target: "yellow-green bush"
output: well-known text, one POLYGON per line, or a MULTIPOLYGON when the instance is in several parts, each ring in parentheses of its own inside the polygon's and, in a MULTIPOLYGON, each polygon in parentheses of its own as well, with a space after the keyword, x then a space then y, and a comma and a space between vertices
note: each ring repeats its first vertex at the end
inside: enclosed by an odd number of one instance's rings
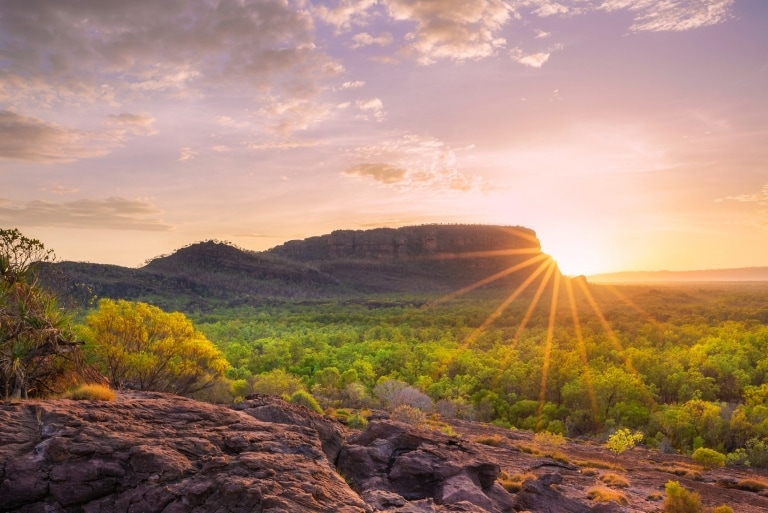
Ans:
POLYGON ((303 406, 310 410, 314 412, 322 415, 324 413, 322 409, 317 401, 312 395, 307 392, 303 390, 298 390, 292 394, 289 401, 290 403, 303 406))
POLYGON ((702 513, 703 509, 699 494, 689 491, 684 488, 676 481, 668 481, 665 486, 666 497, 664 504, 664 513, 702 513))
POLYGON ((692 455, 692 460, 708 469, 725 466, 726 456, 712 449, 704 448, 703 447, 695 450, 692 455))

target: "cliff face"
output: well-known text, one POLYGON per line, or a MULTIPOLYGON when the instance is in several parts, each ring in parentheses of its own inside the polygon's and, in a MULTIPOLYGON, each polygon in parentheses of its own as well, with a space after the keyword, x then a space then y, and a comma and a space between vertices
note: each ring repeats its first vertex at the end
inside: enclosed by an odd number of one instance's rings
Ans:
POLYGON ((406 261, 446 255, 458 255, 468 252, 474 253, 515 249, 528 248, 540 250, 540 244, 534 231, 521 227, 514 227, 479 225, 425 225, 399 228, 383 228, 368 230, 339 230, 327 235, 289 242, 268 251, 292 260, 316 262, 341 259, 391 261, 406 261))

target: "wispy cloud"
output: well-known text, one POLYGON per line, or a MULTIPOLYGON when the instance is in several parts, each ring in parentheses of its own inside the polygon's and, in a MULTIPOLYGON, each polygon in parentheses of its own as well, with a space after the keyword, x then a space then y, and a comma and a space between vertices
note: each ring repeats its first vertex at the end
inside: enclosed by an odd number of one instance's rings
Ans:
POLYGON ((511 6, 503 0, 450 0, 430 1, 408 0, 383 0, 391 17, 396 20, 416 22, 416 28, 406 36, 407 43, 405 49, 409 53, 414 55, 419 62, 427 64, 443 59, 460 61, 487 57, 495 54, 497 50, 505 45, 506 41, 500 34, 502 28, 510 18, 511 6))
POLYGON ((635 13, 635 19, 630 31, 683 31, 718 24, 730 18, 734 0, 667 0, 663 1, 653 0, 605 0, 599 8, 606 11, 627 10, 635 13))
POLYGON ((142 136, 148 136, 155 135, 159 132, 154 128, 155 118, 148 115, 140 115, 128 113, 122 113, 117 115, 109 115, 108 118, 111 123, 125 132, 135 135, 142 136))
POLYGON ((759 192, 751 194, 744 194, 733 196, 727 196, 716 200, 717 202, 721 202, 727 200, 735 201, 745 203, 759 203, 757 204, 768 206, 768 184, 765 184, 759 192))
POLYGON ((352 48, 358 48, 375 45, 383 47, 391 45, 395 39, 391 32, 384 32, 374 36, 365 32, 355 34, 352 38, 352 48))
POLYGON ((4 109, 0 114, 0 159, 15 160, 46 163, 67 162, 104 155, 118 143, 112 135, 89 132, 59 126, 34 117, 25 116, 4 109))
POLYGON ((195 151, 190 147, 182 147, 179 151, 179 155, 177 159, 180 162, 184 162, 195 159, 199 153, 195 151))
POLYGON ((493 187, 481 177, 465 174, 457 169, 455 151, 439 140, 411 135, 399 139, 386 141, 380 144, 356 148, 352 151, 351 158, 356 162, 343 171, 341 175, 352 178, 364 178, 371 179, 380 185, 401 190, 426 189, 437 191, 457 191, 466 192, 474 190, 488 190, 493 187))
POLYGON ((756 206, 757 224, 765 226, 768 226, 768 184, 765 184, 758 192, 749 194, 750 193, 724 197, 716 199, 715 202, 720 203, 727 201, 734 201, 740 203, 752 204, 756 206))
POLYGON ((86 199, 69 202, 52 202, 38 200, 17 204, 9 200, 0 199, 0 224, 10 225, 60 227, 71 228, 151 231, 167 231, 173 228, 169 225, 164 223, 156 217, 163 212, 145 200, 114 197, 102 200, 86 199))
POLYGON ((335 7, 329 7, 325 5, 321 5, 314 7, 313 11, 316 16, 323 21, 336 27, 337 31, 349 30, 354 25, 364 25, 370 16, 369 9, 377 4, 379 0, 340 0, 335 7))
POLYGON ((381 122, 386 119, 386 112, 382 101, 378 97, 366 100, 360 100, 356 102, 357 107, 366 115, 371 115, 376 121, 381 122))

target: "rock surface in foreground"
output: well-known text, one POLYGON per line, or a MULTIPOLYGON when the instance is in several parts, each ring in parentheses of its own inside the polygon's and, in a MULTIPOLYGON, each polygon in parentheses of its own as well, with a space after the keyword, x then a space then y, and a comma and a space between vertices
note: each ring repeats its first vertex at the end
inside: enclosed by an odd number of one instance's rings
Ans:
POLYGON ((372 510, 346 484, 328 463, 315 430, 305 427, 262 422, 242 412, 162 394, 145 394, 141 396, 121 395, 116 402, 87 402, 59 401, 0 405, 0 511, 37 512, 83 511, 88 513, 111 512, 152 513, 201 512, 329 512, 364 513, 372 510))

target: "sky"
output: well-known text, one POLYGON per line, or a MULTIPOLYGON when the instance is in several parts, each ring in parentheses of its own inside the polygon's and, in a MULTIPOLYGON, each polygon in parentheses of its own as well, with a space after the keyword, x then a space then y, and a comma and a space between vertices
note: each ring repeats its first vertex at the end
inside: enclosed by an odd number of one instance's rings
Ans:
POLYGON ((768 8, 766 0, 499 0, 0 0, 0 228, 17 228, 55 251, 59 259, 134 266, 197 241, 216 239, 255 251, 335 230, 436 223, 474 223, 524 226, 535 230, 544 248, 568 274, 639 270, 687 270, 768 265, 768 8))

